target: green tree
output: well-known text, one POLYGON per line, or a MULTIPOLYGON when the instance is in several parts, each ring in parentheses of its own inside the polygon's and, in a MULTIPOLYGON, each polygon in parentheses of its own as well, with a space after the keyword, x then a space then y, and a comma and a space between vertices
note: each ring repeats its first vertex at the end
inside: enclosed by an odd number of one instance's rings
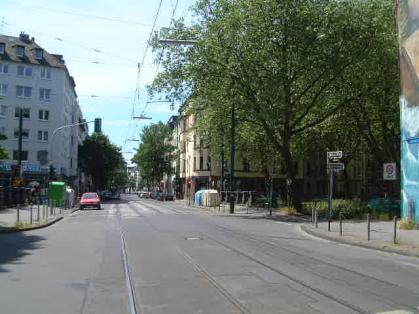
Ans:
MULTIPOLYGON (((383 74, 381 68, 373 69, 369 62, 380 55, 380 49, 387 49, 384 41, 388 42, 389 25, 395 26, 391 15, 393 2, 377 0, 366 1, 358 0, 351 1, 273 0, 200 0, 194 8, 199 18, 197 24, 188 29, 180 21, 175 29, 163 29, 157 37, 181 39, 194 33, 199 42, 193 47, 172 47, 159 50, 158 57, 163 59, 162 63, 164 70, 153 83, 152 90, 167 92, 181 100, 185 93, 192 93, 193 110, 205 116, 209 113, 219 112, 218 116, 223 122, 233 103, 236 108, 237 119, 242 127, 255 132, 249 138, 264 138, 266 143, 280 156, 284 163, 289 200, 298 208, 300 204, 300 194, 297 189, 294 163, 301 158, 298 142, 303 138, 308 137, 315 128, 325 125, 345 108, 351 107, 355 108, 364 102, 370 91, 365 88, 356 88, 365 81, 360 74, 364 68, 383 74)), ((205 129, 213 128, 214 124, 200 125, 205 129)), ((159 44, 155 41, 154 48, 159 49, 159 44)))
POLYGON ((141 142, 137 151, 132 160, 133 163, 137 164, 143 181, 150 186, 155 186, 160 184, 164 174, 172 174, 172 169, 171 162, 172 158, 171 154, 173 151, 173 147, 170 142, 171 136, 171 128, 161 122, 144 127, 140 136, 141 142))
POLYGON ((101 133, 93 133, 92 135, 88 136, 79 148, 79 158, 82 169, 91 176, 95 189, 103 189, 109 187, 115 173, 124 167, 125 163, 120 148, 110 142, 109 138, 105 135, 101 133))
MULTIPOLYGON (((9 158, 8 157, 8 154, 4 147, 0 146, 0 160, 5 159, 9 158)), ((2 141, 6 139, 8 137, 4 136, 6 135, 0 134, 0 141, 2 141)))

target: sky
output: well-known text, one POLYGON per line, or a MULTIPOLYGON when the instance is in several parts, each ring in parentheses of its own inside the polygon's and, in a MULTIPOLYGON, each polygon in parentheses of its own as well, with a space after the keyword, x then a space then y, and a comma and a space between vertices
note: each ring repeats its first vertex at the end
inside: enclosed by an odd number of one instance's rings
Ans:
MULTIPOLYGON (((76 83, 76 90, 84 117, 89 121, 95 118, 102 118, 102 131, 110 137, 111 141, 122 148, 125 159, 129 161, 139 143, 134 141, 126 141, 131 139, 138 140, 142 127, 149 123, 166 122, 173 115, 177 113, 178 103, 172 111, 169 103, 147 102, 157 100, 148 98, 146 86, 150 84, 158 71, 151 48, 146 52, 147 43, 156 17, 155 30, 169 26, 176 1, 178 1, 175 18, 184 17, 187 24, 193 19, 190 8, 194 0, 162 0, 159 12, 159 0, 30 0, 14 1, 0 0, 0 33, 17 37, 21 31, 33 36, 38 44, 50 53, 63 55, 67 66, 76 83), (153 120, 132 120, 132 115, 137 116, 142 112, 153 120), (145 56, 144 62, 138 80, 138 66, 145 56), (134 96, 139 85, 139 98, 134 96)), ((92 124, 90 130, 94 129, 92 124)))

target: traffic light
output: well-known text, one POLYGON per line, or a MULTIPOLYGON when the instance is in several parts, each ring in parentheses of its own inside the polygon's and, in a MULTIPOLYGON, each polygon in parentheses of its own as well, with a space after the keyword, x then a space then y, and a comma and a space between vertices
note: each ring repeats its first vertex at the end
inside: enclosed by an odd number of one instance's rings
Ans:
POLYGON ((101 118, 95 118, 94 121, 94 132, 97 133, 101 133, 101 118))

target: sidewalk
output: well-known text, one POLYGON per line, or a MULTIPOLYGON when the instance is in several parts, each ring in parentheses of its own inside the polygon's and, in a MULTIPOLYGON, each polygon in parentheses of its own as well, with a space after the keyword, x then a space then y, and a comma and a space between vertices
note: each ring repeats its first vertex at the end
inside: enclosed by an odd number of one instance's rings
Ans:
POLYGON ((3 231, 26 228, 37 227, 48 224, 55 221, 72 212, 75 209, 66 209, 63 211, 59 208, 49 208, 45 205, 33 205, 32 207, 28 205, 19 209, 19 215, 17 208, 0 209, 0 231, 3 231), (31 208, 32 210, 32 218, 31 215, 31 208))
POLYGON ((396 239, 396 244, 393 243, 394 227, 394 223, 391 221, 377 221, 371 222, 370 231, 370 241, 368 241, 367 234, 367 222, 365 221, 360 222, 354 221, 344 221, 342 227, 342 237, 339 233, 339 221, 335 221, 331 223, 331 231, 328 232, 328 222, 320 222, 317 229, 311 224, 305 224, 301 226, 302 230, 312 235, 322 238, 343 243, 355 245, 400 254, 419 257, 419 230, 401 230, 397 228, 396 239))

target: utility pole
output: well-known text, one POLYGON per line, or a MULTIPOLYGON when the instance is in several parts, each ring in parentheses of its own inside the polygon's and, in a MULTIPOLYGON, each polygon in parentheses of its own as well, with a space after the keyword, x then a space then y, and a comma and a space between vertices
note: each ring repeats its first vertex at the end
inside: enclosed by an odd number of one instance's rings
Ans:
POLYGON ((224 188, 224 143, 222 143, 221 158, 221 167, 220 184, 220 192, 222 192, 224 188))
POLYGON ((233 195, 234 185, 234 177, 235 155, 235 106, 233 101, 231 111, 231 145, 230 166, 230 213, 234 213, 235 201, 235 199, 233 195))
POLYGON ((19 111, 19 126, 18 145, 18 164, 19 174, 19 178, 22 179, 22 141, 23 123, 23 108, 20 108, 19 111))

